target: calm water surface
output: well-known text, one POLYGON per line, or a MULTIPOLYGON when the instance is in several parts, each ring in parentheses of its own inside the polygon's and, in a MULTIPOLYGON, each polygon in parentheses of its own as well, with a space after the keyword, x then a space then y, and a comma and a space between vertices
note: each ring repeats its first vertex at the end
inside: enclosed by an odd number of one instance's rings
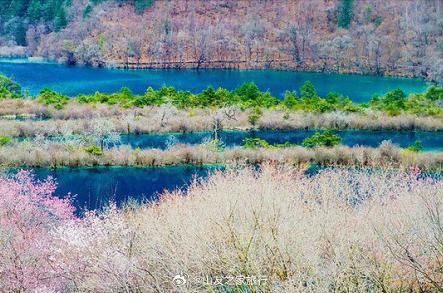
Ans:
MULTIPOLYGON (((413 144, 417 140, 421 141, 425 150, 443 150, 443 131, 435 132, 431 132, 419 131, 415 132, 375 131, 361 131, 350 130, 346 131, 338 131, 335 133, 342 138, 342 144, 349 146, 361 146, 378 147, 382 141, 388 140, 402 147, 407 147, 413 144)), ((157 148, 164 149, 176 143, 191 144, 200 144, 212 140, 212 133, 208 132, 199 132, 197 133, 151 134, 135 135, 121 135, 121 143, 130 145, 134 148, 157 148)), ((287 142, 295 144, 301 144, 304 139, 313 135, 317 131, 313 130, 297 130, 293 131, 223 131, 219 133, 219 138, 226 147, 242 146, 245 138, 258 138, 263 139, 272 144, 279 144, 287 142)))
POLYGON ((101 69, 85 67, 73 67, 50 63, 37 63, 23 62, 19 60, 0 59, 0 72, 14 79, 33 94, 37 94, 42 88, 49 88, 68 95, 87 94, 99 91, 110 93, 118 91, 123 87, 129 87, 135 94, 143 94, 149 85, 156 89, 164 85, 170 85, 182 90, 188 90, 196 93, 201 91, 210 85, 217 87, 221 86, 231 90, 246 82, 255 82, 261 90, 268 90, 277 97, 281 97, 286 90, 298 90, 305 81, 310 80, 316 87, 319 94, 323 96, 332 91, 338 92, 348 96, 356 102, 366 102, 375 95, 379 95, 400 87, 407 93, 424 91, 427 87, 427 83, 419 79, 412 79, 357 75, 348 75, 266 70, 178 70, 161 69, 157 70, 135 70, 101 69))
POLYGON ((78 210, 82 210, 86 209, 90 210, 99 209, 106 205, 111 201, 116 202, 119 206, 129 199, 133 199, 137 201, 158 199, 157 195, 165 190, 185 189, 191 184, 194 179, 205 178, 211 173, 222 167, 206 166, 173 166, 175 167, 147 168, 119 167, 77 168, 61 168, 56 170, 45 168, 38 168, 33 170, 37 179, 44 180, 48 176, 52 176, 58 184, 55 194, 60 197, 64 197, 69 193, 74 196, 74 203, 78 210))

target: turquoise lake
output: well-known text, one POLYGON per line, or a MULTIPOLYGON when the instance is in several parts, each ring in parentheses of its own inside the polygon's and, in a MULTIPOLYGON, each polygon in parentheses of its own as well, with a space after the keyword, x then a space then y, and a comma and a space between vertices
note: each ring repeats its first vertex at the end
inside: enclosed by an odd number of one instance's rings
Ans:
POLYGON ((32 63, 21 60, 0 59, 0 73, 12 78, 18 82, 33 95, 38 93, 42 88, 49 88, 67 95, 87 94, 99 91, 110 93, 118 91, 123 87, 127 87, 137 94, 143 94, 149 86, 157 89, 164 85, 170 85, 182 90, 187 90, 196 93, 201 91, 210 85, 217 87, 221 86, 231 90, 246 82, 255 82, 261 90, 268 90, 277 97, 281 97, 286 90, 298 90, 305 81, 310 80, 315 86, 319 94, 323 96, 332 91, 341 93, 349 97, 356 102, 366 102, 375 95, 380 95, 396 88, 400 88, 407 93, 424 91, 428 85, 425 81, 418 79, 397 78, 376 76, 352 75, 266 70, 173 70, 166 69, 152 70, 126 70, 68 66, 51 63, 32 63))

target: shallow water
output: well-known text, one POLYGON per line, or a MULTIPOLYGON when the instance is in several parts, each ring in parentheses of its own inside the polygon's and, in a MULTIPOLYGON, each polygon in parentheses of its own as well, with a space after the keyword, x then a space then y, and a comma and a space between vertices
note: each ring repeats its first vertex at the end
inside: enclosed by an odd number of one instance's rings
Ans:
POLYGON ((44 88, 49 88, 68 95, 86 94, 100 91, 109 93, 118 91, 123 87, 129 87, 135 94, 143 94, 149 85, 156 89, 164 85, 170 85, 182 90, 188 90, 196 93, 201 91, 210 85, 217 87, 221 86, 231 90, 246 82, 255 82, 261 90, 268 90, 277 97, 281 97, 286 90, 298 90, 305 81, 310 80, 315 86, 319 94, 323 96, 332 91, 338 92, 348 96, 356 102, 366 102, 375 95, 380 95, 397 88, 401 88, 407 93, 424 91, 428 85, 425 81, 418 79, 397 78, 374 76, 299 72, 268 70, 176 70, 169 69, 147 70, 135 70, 101 69, 85 67, 75 67, 49 63, 18 62, 21 60, 0 59, 0 72, 14 79, 34 95, 44 88))
MULTIPOLYGON (((424 150, 429 151, 441 150, 443 147, 443 131, 435 132, 415 131, 406 131, 402 132, 390 131, 364 131, 348 130, 346 131, 338 131, 335 133, 342 138, 342 144, 349 146, 361 146, 378 147, 383 140, 390 140, 401 147, 407 147, 413 145, 416 140, 421 140, 424 150)), ((196 133, 180 133, 158 134, 126 135, 121 135, 121 143, 130 145, 134 148, 139 148, 143 149, 150 148, 157 148, 164 149, 175 143, 194 144, 200 144, 211 140, 214 136, 209 132, 198 132, 196 133)), ((281 144, 287 142, 295 144, 301 144, 304 139, 313 135, 317 131, 313 130, 297 130, 293 131, 223 131, 219 133, 219 138, 226 147, 242 146, 245 138, 258 138, 263 139, 272 144, 281 144)))
POLYGON ((153 200, 157 199, 158 194, 166 190, 185 189, 196 178, 205 178, 212 172, 222 167, 208 166, 173 166, 175 167, 147 168, 119 167, 77 168, 62 168, 54 170, 46 168, 42 168, 34 169, 33 171, 37 179, 44 180, 48 176, 52 176, 58 184, 55 194, 60 197, 64 197, 69 193, 74 196, 74 203, 79 213, 83 210, 96 210, 108 205, 109 201, 114 201, 119 207, 129 199, 138 201, 153 200))

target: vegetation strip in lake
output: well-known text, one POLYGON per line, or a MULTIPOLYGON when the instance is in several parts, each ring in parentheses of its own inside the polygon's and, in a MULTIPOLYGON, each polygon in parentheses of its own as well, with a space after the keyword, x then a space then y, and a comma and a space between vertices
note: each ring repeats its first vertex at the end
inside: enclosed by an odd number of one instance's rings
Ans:
POLYGON ((354 104, 349 99, 337 94, 332 94, 325 98, 320 98, 309 82, 302 87, 300 97, 289 91, 284 100, 280 101, 268 93, 260 92, 254 84, 246 84, 232 92, 222 89, 209 88, 198 95, 177 91, 173 88, 165 87, 157 91, 149 89, 145 96, 135 96, 126 88, 119 93, 110 95, 98 93, 91 96, 81 96, 73 100, 46 89, 34 100, 25 99, 21 94, 20 87, 8 79, 4 78, 0 87, 0 113, 5 119, 0 121, 2 135, 25 136, 38 134, 47 135, 61 135, 78 134, 91 131, 101 132, 112 131, 132 133, 177 132, 230 129, 290 129, 319 128, 384 130, 388 129, 403 130, 443 130, 442 105, 443 89, 439 87, 432 87, 422 94, 412 94, 408 97, 400 90, 393 91, 381 97, 376 97, 368 104, 354 104), (23 121, 7 121, 8 117, 27 117, 22 115, 29 115, 38 121, 29 120, 23 121))
MULTIPOLYGON (((240 131, 228 131, 224 130, 216 133, 212 132, 172 133, 150 134, 111 134, 98 137, 91 134, 41 137, 32 137, 13 139, 18 142, 31 142, 36 139, 42 142, 48 142, 84 145, 93 144, 102 145, 106 148, 116 147, 128 145, 133 148, 148 149, 154 148, 163 149, 167 149, 178 144, 186 144, 193 145, 213 143, 215 139, 222 147, 235 147, 244 146, 247 140, 261 140, 271 145, 293 146, 297 145, 302 146, 304 140, 318 133, 323 133, 327 131, 319 130, 302 130, 284 131, 262 130, 240 131)), ((341 131, 331 131, 340 139, 339 143, 351 147, 357 146, 378 147, 383 141, 388 140, 399 147, 406 148, 413 146, 417 143, 421 145, 420 150, 429 151, 443 149, 443 131, 432 132, 416 131, 368 131, 345 130, 341 131)), ((13 141, 12 138, 5 136, 0 136, 0 146, 13 141)))
POLYGON ((364 147, 329 146, 320 142, 318 147, 309 148, 297 146, 281 146, 244 148, 240 147, 223 149, 216 143, 192 146, 188 145, 177 145, 167 150, 153 149, 133 149, 127 146, 102 150, 99 146, 82 147, 56 143, 44 144, 24 144, 20 147, 6 145, 0 148, 0 165, 14 167, 26 166, 41 167, 51 167, 55 168, 66 166, 72 167, 85 166, 163 166, 186 164, 200 165, 211 164, 258 164, 264 162, 286 163, 296 165, 303 163, 314 163, 322 165, 352 165, 361 166, 409 168, 411 166, 418 166, 425 170, 441 170, 443 166, 443 152, 420 152, 419 146, 408 149, 401 149, 388 142, 384 142, 378 148, 364 147))
MULTIPOLYGON (((320 97, 312 83, 308 81, 301 86, 298 94, 294 91, 286 91, 283 99, 279 100, 269 92, 262 92, 254 82, 246 83, 231 91, 221 87, 217 89, 210 86, 198 94, 194 94, 188 91, 182 91, 170 86, 163 86, 158 91, 149 86, 144 95, 134 95, 130 89, 126 87, 122 88, 120 92, 109 94, 97 92, 91 95, 78 95, 73 99, 81 103, 100 103, 112 105, 118 104, 125 108, 132 107, 158 106, 170 104, 179 109, 206 108, 210 107, 223 108, 231 106, 237 106, 241 108, 254 108, 258 117, 260 108, 282 108, 288 110, 297 110, 322 113, 334 111, 351 112, 365 112, 367 108, 384 112, 392 116, 398 115, 402 113, 409 113, 423 115, 443 115, 443 111, 440 104, 443 99, 443 88, 435 86, 429 87, 425 93, 412 93, 408 96, 400 89, 396 89, 381 96, 374 96, 368 103, 356 104, 350 98, 335 92, 328 93, 326 97, 320 97)), ((57 109, 61 109, 70 101, 69 97, 58 93, 50 89, 44 89, 35 97, 41 104, 52 105, 57 109)), ((4 76, 0 76, 0 98, 19 99, 24 97, 21 90, 21 86, 4 76)))

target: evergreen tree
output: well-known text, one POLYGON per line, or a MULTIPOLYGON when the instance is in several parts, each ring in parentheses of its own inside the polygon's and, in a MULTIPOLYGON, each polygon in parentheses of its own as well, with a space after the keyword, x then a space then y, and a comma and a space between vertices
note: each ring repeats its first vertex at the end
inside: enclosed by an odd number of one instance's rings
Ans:
POLYGON ((17 27, 15 31, 15 38, 17 45, 24 46, 28 45, 27 44, 26 37, 26 30, 25 25, 21 22, 20 22, 17 27))
POLYGON ((40 1, 36 0, 32 0, 27 10, 27 13, 29 21, 34 24, 39 22, 41 18, 41 14, 42 8, 40 1))
POLYGON ((342 28, 348 29, 352 20, 353 16, 353 4, 354 0, 341 0, 340 7, 339 6, 338 26, 342 28))
POLYGON ((83 18, 88 18, 90 15, 92 11, 93 10, 91 5, 89 3, 84 10, 83 13, 83 18))
POLYGON ((42 13, 44 21, 49 22, 53 22, 55 17, 56 17, 56 12, 61 9, 63 4, 61 1, 51 0, 50 1, 46 1, 42 2, 43 6, 42 13))
POLYGON ((22 0, 17 0, 15 1, 11 1, 10 7, 11 9, 12 15, 10 16, 24 16, 26 13, 26 2, 28 1, 22 0))
POLYGON ((59 7, 56 16, 54 20, 54 30, 57 32, 66 27, 68 23, 65 10, 63 7, 59 7))
POLYGON ((135 0, 134 4, 135 6, 136 11, 139 12, 139 13, 144 11, 145 9, 149 8, 153 5, 154 1, 155 0, 135 0))
POLYGON ((304 99, 310 99, 317 98, 318 96, 315 88, 311 81, 306 81, 302 86, 300 89, 301 97, 304 99))

